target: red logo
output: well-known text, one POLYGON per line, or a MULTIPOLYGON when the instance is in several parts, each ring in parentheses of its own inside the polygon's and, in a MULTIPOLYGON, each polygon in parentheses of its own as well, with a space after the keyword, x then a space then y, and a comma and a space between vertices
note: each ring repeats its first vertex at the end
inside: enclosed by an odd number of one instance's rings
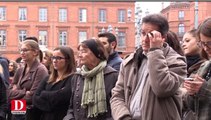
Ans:
POLYGON ((11 103, 11 113, 14 114, 25 114, 26 112, 26 100, 12 100, 11 103))

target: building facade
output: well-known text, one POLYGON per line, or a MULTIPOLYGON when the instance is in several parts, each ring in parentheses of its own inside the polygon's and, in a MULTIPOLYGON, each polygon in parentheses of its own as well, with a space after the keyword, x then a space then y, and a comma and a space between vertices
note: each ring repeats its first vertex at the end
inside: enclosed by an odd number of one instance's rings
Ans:
POLYGON ((190 29, 190 3, 188 2, 174 2, 170 3, 170 5, 162 10, 161 11, 162 14, 168 19, 170 30, 174 32, 178 35, 179 39, 181 40, 185 32, 190 29))
POLYGON ((77 47, 80 42, 86 39, 92 38, 96 38, 99 33, 107 31, 115 34, 117 38, 118 43, 117 47, 117 51, 124 53, 129 53, 135 50, 135 26, 133 22, 127 20, 127 16, 128 17, 127 13, 128 9, 132 10, 133 15, 129 16, 134 20, 134 14, 135 2, 0 2, 0 54, 10 59, 14 60, 19 57, 19 46, 26 36, 34 36, 38 38, 41 48, 45 48, 52 49, 58 46, 71 46, 76 53, 77 47))
POLYGON ((196 27, 206 18, 211 16, 211 2, 171 2, 169 6, 161 10, 161 13, 168 19, 170 27, 170 31, 171 30, 177 34, 180 40, 181 40, 185 32, 195 28, 195 24, 196 26, 196 27))
POLYGON ((197 15, 198 19, 196 22, 197 22, 197 26, 198 25, 204 20, 208 17, 211 17, 211 11, 210 13, 211 9, 210 5, 211 7, 211 2, 197 2, 197 7, 195 2, 191 2, 190 7, 190 29, 194 28, 194 21, 195 23, 194 19, 195 15, 195 11, 199 12, 198 13, 197 15))

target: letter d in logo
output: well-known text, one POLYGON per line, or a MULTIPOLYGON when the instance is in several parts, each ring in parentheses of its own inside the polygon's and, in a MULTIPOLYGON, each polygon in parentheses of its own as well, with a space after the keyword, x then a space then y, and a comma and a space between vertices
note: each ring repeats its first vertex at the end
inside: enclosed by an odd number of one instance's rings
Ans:
POLYGON ((13 109, 17 110, 15 111, 22 110, 24 106, 24 103, 20 100, 16 100, 14 101, 15 103, 15 108, 13 109))
POLYGON ((26 100, 12 100, 11 103, 11 113, 14 114, 25 114, 26 112, 26 100))

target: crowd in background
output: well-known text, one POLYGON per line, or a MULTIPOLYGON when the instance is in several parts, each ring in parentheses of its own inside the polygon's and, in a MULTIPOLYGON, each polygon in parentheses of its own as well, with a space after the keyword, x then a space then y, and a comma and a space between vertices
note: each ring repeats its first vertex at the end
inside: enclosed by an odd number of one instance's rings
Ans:
POLYGON ((19 51, 21 58, 15 61, 0 56, 0 120, 114 120, 207 120, 211 119, 211 36, 211 18, 206 19, 195 29, 188 31, 184 34, 183 39, 179 41, 177 35, 169 29, 168 20, 160 14, 150 14, 143 18, 141 28, 141 36, 142 42, 141 47, 126 57, 121 58, 116 50, 117 42, 115 35, 111 33, 100 33, 96 39, 89 39, 85 40, 78 45, 78 54, 76 59, 72 48, 65 46, 56 47, 52 50, 48 49, 43 51, 40 50, 38 41, 36 37, 27 37, 21 44, 19 51), (27 107, 26 114, 17 115, 11 113, 11 100, 19 100, 21 99, 26 100, 27 107))

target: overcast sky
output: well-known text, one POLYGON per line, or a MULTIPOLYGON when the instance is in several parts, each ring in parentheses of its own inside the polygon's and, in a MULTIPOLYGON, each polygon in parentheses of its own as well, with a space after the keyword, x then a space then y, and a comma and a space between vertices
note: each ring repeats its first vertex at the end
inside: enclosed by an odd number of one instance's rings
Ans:
MULTIPOLYGON (((139 4, 143 12, 143 15, 148 8, 149 13, 159 13, 162 9, 162 2, 136 2, 136 5, 139 4)), ((164 4, 164 8, 168 6, 170 3, 171 2, 163 2, 164 4)))

